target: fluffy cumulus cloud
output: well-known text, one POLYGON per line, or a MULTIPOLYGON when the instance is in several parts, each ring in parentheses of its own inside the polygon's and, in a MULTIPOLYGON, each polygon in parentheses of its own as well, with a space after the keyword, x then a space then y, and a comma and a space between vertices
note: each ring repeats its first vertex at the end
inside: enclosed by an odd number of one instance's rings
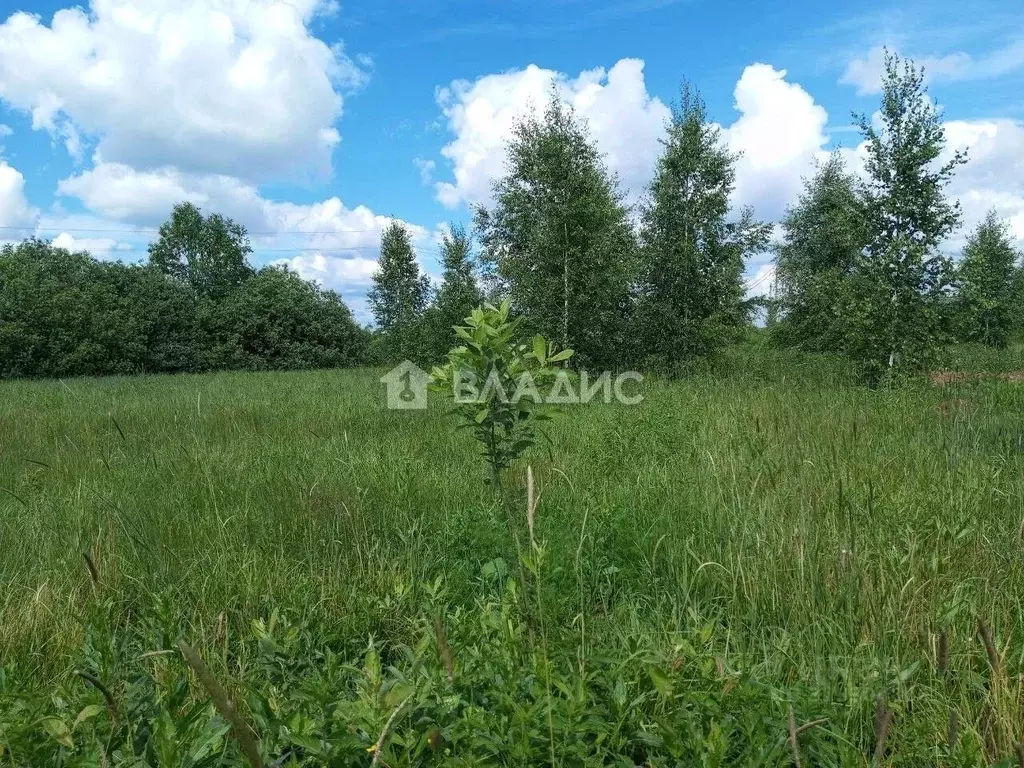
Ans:
POLYGON ((255 187, 231 176, 216 174, 188 173, 173 166, 138 170, 127 164, 112 162, 100 162, 90 169, 59 181, 57 189, 59 195, 78 198, 91 210, 105 217, 139 226, 151 226, 165 219, 175 203, 188 201, 240 220, 248 226, 262 223, 262 201, 255 187))
MULTIPOLYGON (((1000 77, 1024 68, 1024 39, 1019 39, 1005 46, 979 56, 975 56, 962 51, 941 55, 914 56, 915 63, 924 67, 927 80, 931 82, 983 80, 1000 77)), ((840 82, 855 87, 859 95, 881 93, 881 80, 884 70, 885 46, 875 46, 863 56, 852 59, 847 65, 840 82)))
POLYGON ((950 188, 950 193, 960 201, 964 213, 965 233, 956 239, 959 241, 992 209, 1008 223, 1018 242, 1018 247, 1024 248, 1024 122, 1007 119, 989 120, 948 121, 945 125, 947 140, 946 156, 958 149, 967 150, 969 162, 958 169, 957 175, 950 188))
POLYGON ((348 288, 369 288, 372 283, 372 277, 378 266, 377 259, 362 257, 342 258, 326 256, 322 253, 315 253, 308 255, 301 255, 288 259, 281 259, 274 263, 284 265, 296 271, 306 279, 313 280, 325 286, 344 286, 348 288))
MULTIPOLYGON (((343 291, 367 288, 375 266, 382 232, 395 219, 375 213, 365 206, 347 207, 338 196, 310 204, 269 200, 261 196, 256 187, 231 176, 185 172, 170 166, 141 172, 123 164, 101 162, 93 168, 59 181, 58 188, 60 195, 77 198, 91 210, 111 220, 129 222, 139 227, 152 227, 165 219, 171 207, 179 201, 189 201, 204 209, 228 216, 248 227, 256 254, 279 264, 286 264, 308 279, 315 279, 326 287, 343 291), (296 255, 275 259, 273 255, 283 252, 296 255)), ((422 255, 434 254, 436 233, 418 225, 402 222, 407 228, 422 255)))
MULTIPOLYGON (((381 232, 393 220, 361 206, 347 207, 338 196, 307 205, 268 199, 261 194, 260 184, 285 182, 331 172, 331 153, 341 138, 337 126, 342 113, 344 94, 364 84, 371 61, 349 59, 339 44, 329 45, 310 31, 317 17, 340 12, 333 0, 151 0, 142 4, 128 0, 91 0, 88 9, 68 8, 46 18, 19 11, 0 23, 0 101, 29 117, 34 130, 45 131, 77 161, 90 156, 91 164, 58 182, 55 210, 41 220, 25 200, 22 174, 0 163, 0 226, 39 223, 58 245, 108 258, 142 259, 153 227, 165 220, 173 205, 184 200, 235 219, 250 229, 257 262, 286 263, 304 276, 346 293, 365 290, 375 265, 381 232), (86 207, 85 218, 62 214, 62 200, 74 198, 86 207)), ((432 235, 425 228, 409 225, 416 243, 428 249, 432 235)))
POLYGON ((800 85, 786 81, 786 72, 764 64, 752 64, 744 70, 734 90, 735 107, 739 114, 738 119, 724 130, 724 138, 731 150, 739 154, 734 202, 740 205, 750 205, 763 218, 775 219, 781 216, 787 204, 795 199, 802 185, 801 177, 813 171, 815 160, 820 158, 829 139, 825 131, 828 114, 800 85))
POLYGON ((364 73, 337 46, 333 48, 311 34, 308 25, 324 7, 319 0, 151 0, 143 4, 121 0, 92 0, 88 13, 79 8, 60 10, 49 20, 19 11, 0 24, 0 99, 31 116, 33 128, 48 131, 74 154, 82 152, 83 136, 97 140, 99 155, 105 160, 147 170, 171 164, 186 170, 228 174, 255 182, 291 174, 329 171, 331 149, 341 139, 334 125, 342 113, 342 89, 359 83, 364 73))
POLYGON ((455 137, 441 151, 450 164, 454 180, 436 183, 437 198, 448 207, 484 201, 489 197, 491 180, 501 175, 504 165, 504 147, 516 123, 532 109, 542 110, 552 88, 583 117, 612 170, 617 173, 624 188, 634 195, 640 192, 649 180, 670 112, 664 103, 647 93, 643 71, 644 63, 636 59, 622 59, 609 70, 601 68, 585 71, 574 77, 532 65, 524 69, 483 76, 473 81, 460 80, 438 91, 437 98, 448 127, 455 137))
POLYGON ((52 238, 53 245, 73 252, 84 251, 97 258, 105 258, 116 257, 116 252, 120 244, 116 239, 109 237, 76 237, 63 230, 56 236, 52 238))
MULTIPOLYGON (((453 138, 441 151, 450 163, 453 180, 436 183, 437 198, 448 207, 487 200, 492 179, 503 173, 505 145, 517 121, 532 108, 542 108, 552 87, 583 117, 610 169, 618 175, 631 203, 639 199, 651 179, 671 110, 646 90, 642 61, 624 58, 609 70, 599 69, 584 72, 575 77, 535 67, 482 77, 473 82, 458 81, 439 92, 438 99, 453 138)), ((737 166, 735 203, 753 206, 761 216, 776 218, 799 189, 801 177, 811 171, 828 140, 825 130, 827 114, 800 85, 786 81, 786 72, 764 64, 752 64, 743 71, 734 91, 738 119, 724 128, 723 139, 732 151, 742 154, 737 166)))
POLYGON ((23 174, 0 158, 0 228, 0 240, 16 239, 26 233, 18 229, 33 227, 38 218, 39 212, 29 204, 25 192, 25 180, 23 174))

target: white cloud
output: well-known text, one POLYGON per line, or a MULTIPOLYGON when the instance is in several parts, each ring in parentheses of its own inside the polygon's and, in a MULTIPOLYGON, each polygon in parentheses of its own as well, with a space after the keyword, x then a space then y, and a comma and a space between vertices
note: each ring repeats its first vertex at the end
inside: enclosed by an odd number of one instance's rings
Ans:
MULTIPOLYGON (((962 225, 949 239, 944 247, 955 254, 961 249, 966 239, 988 211, 994 209, 999 217, 1009 224, 1019 248, 1024 249, 1024 122, 1008 119, 948 120, 944 125, 947 143, 939 162, 947 162, 957 150, 967 150, 968 162, 957 168, 947 191, 950 197, 960 202, 963 214, 962 225)), ((867 145, 862 142, 857 147, 841 150, 848 168, 863 176, 867 145)))
POLYGON ((61 125, 60 131, 65 147, 68 153, 76 162, 81 160, 83 155, 83 149, 81 136, 73 123, 66 122, 61 125))
MULTIPOLYGON (((589 130, 610 169, 618 175, 631 203, 639 200, 652 176, 670 112, 663 102, 647 93, 643 75, 643 61, 624 58, 607 71, 600 69, 582 72, 575 78, 531 65, 527 69, 482 77, 473 82, 458 81, 439 92, 438 100, 454 138, 441 152, 450 162, 455 180, 436 184, 438 199, 449 207, 488 200, 491 181, 504 171, 505 147, 516 122, 532 107, 543 108, 553 82, 558 92, 587 122, 589 130)), ((739 117, 724 129, 723 139, 733 151, 743 153, 737 165, 736 205, 752 205, 760 216, 776 219, 799 190, 802 176, 808 174, 828 141, 825 131, 828 115, 800 85, 786 81, 786 72, 762 63, 746 67, 733 92, 739 117)))
POLYGON ((286 232, 305 231, 326 232, 319 237, 330 238, 336 233, 352 230, 372 230, 378 233, 391 219, 379 216, 362 206, 350 210, 336 197, 309 206, 263 199, 256 187, 232 176, 184 172, 171 166, 141 172, 125 164, 101 162, 93 168, 58 182, 58 194, 78 198, 90 209, 104 216, 140 226, 155 226, 165 220, 176 202, 189 201, 202 208, 234 218, 255 232, 286 232))
POLYGON ((532 65, 524 69, 483 76, 472 82, 460 80, 438 91, 437 99, 454 139, 441 150, 451 165, 454 180, 436 184, 437 198, 448 207, 485 201, 490 196, 490 182, 503 172, 505 144, 517 122, 532 108, 543 109, 553 84, 561 98, 568 102, 587 123, 592 136, 606 157, 609 168, 618 174, 623 187, 636 197, 648 182, 660 148, 659 141, 670 113, 664 103, 647 93, 643 73, 644 62, 636 59, 622 59, 609 70, 601 68, 582 72, 574 78, 532 65))
POLYGON ((724 131, 724 137, 730 149, 741 154, 736 166, 737 176, 734 204, 751 205, 761 218, 776 219, 782 215, 787 204, 795 199, 802 186, 801 177, 813 172, 814 163, 829 140, 825 132, 828 114, 800 85, 786 81, 786 72, 764 64, 754 64, 745 68, 734 90, 735 106, 741 116, 724 131))
MULTIPOLYGON (((264 199, 256 187, 229 176, 188 173, 169 167, 141 172, 123 164, 101 163, 94 168, 58 182, 59 194, 76 197, 92 210, 115 221, 128 221, 140 227, 154 227, 167 219, 174 204, 188 200, 206 211, 220 213, 242 223, 249 230, 256 260, 289 265, 306 278, 318 280, 326 287, 344 292, 366 289, 377 261, 382 232, 395 218, 375 213, 365 206, 348 207, 336 196, 309 205, 264 199)), ((421 255, 421 266, 429 273, 436 248, 437 232, 403 221, 421 255)))
POLYGON ((73 252, 84 251, 97 258, 106 258, 113 255, 119 244, 117 240, 107 237, 76 237, 64 231, 52 238, 52 243, 55 247, 62 248, 73 252))
MULTIPOLYGON (((101 162, 93 168, 58 182, 58 194, 78 198, 90 209, 104 216, 140 226, 155 226, 167 219, 174 204, 187 200, 202 208, 234 218, 254 232, 286 233, 315 232, 316 245, 323 248, 360 247, 378 242, 381 231, 393 218, 374 213, 364 205, 348 209, 337 196, 310 205, 264 200, 256 187, 232 176, 184 172, 171 166, 142 172, 124 164, 101 162), (340 239, 358 233, 358 238, 340 239)), ((409 225, 414 237, 426 237, 425 228, 409 225)))
POLYGON ((436 166, 435 160, 427 160, 417 157, 412 160, 419 172, 421 183, 425 186, 429 186, 432 182, 433 176, 436 166))
POLYGON ((336 289, 369 288, 372 283, 372 277, 378 266, 378 260, 373 258, 357 257, 346 258, 325 256, 322 252, 274 261, 275 264, 285 265, 292 269, 305 279, 315 281, 328 288, 336 289))
MULTIPOLYGON (((949 81, 965 81, 997 78, 1024 67, 1024 38, 1006 46, 976 57, 960 50, 946 55, 913 56, 916 64, 924 67, 926 80, 930 82, 949 81)), ((881 80, 884 70, 884 60, 885 50, 883 46, 875 46, 862 57, 853 59, 848 64, 839 82, 855 86, 858 95, 876 94, 881 92, 881 80)))
POLYGON ((960 242, 991 208, 1002 218, 1008 222, 1018 242, 1018 247, 1024 248, 1024 122, 1005 119, 986 120, 948 121, 945 125, 947 140, 946 157, 958 148, 968 151, 968 163, 960 167, 950 189, 950 193, 959 199, 964 212, 964 232, 956 239, 960 242))
MULTIPOLYGON (((90 209, 104 216, 137 224, 147 224, 159 221, 167 216, 175 203, 185 201, 200 204, 209 200, 209 195, 201 191, 184 189, 182 173, 170 167, 146 171, 137 171, 126 164, 101 162, 92 169, 59 181, 57 191, 59 195, 77 197, 90 209)), ((205 177, 208 184, 223 180, 223 184, 238 183, 228 177, 205 177)))
POLYGON ((19 11, 0 24, 0 99, 31 115, 33 127, 63 139, 73 154, 81 150, 81 136, 97 139, 101 159, 147 170, 172 164, 189 171, 227 174, 254 181, 329 170, 331 151, 340 138, 334 124, 343 112, 340 89, 360 84, 366 75, 337 46, 331 47, 311 34, 308 27, 318 11, 319 0, 148 0, 144 5, 121 0, 92 0, 88 13, 78 8, 59 10, 48 25, 40 17, 19 11))
MULTIPOLYGON (((25 192, 23 174, 3 160, 0 160, 0 227, 9 228, 33 228, 38 218, 39 212, 29 204, 25 192)), ((9 229, 5 232, 0 232, 0 238, 7 239, 18 239, 29 232, 13 231, 9 229)))

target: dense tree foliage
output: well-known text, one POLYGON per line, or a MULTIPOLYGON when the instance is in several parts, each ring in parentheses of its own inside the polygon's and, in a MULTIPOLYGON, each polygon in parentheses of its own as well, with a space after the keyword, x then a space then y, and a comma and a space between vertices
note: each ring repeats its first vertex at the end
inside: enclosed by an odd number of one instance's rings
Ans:
POLYGON ((51 377, 164 370, 192 370, 198 366, 196 298, 152 268, 100 262, 83 253, 73 253, 34 239, 15 246, 6 245, 0 253, 0 374, 5 377, 26 376, 51 377))
POLYGON ((777 250, 777 301, 781 319, 773 329, 773 337, 781 343, 819 352, 843 352, 847 304, 851 301, 849 278, 855 270, 866 240, 864 204, 859 194, 855 177, 848 172, 840 156, 834 153, 804 185, 804 189, 795 205, 788 210, 782 223, 783 239, 777 250))
POLYGON ((949 160, 939 162, 946 142, 940 112, 928 96, 923 70, 887 52, 882 83, 882 99, 876 123, 864 114, 857 118, 867 149, 865 168, 868 178, 862 186, 867 234, 865 248, 855 271, 845 345, 870 381, 923 370, 933 360, 945 342, 943 309, 951 275, 951 261, 938 248, 960 223, 959 203, 951 203, 944 194, 957 166, 966 161, 966 155, 956 151, 949 160))
POLYGON ((1014 249, 1007 225, 999 219, 994 211, 990 211, 968 240, 957 273, 958 290, 956 320, 956 326, 959 338, 998 347, 1005 347, 1020 322, 1022 275, 1018 262, 1021 256, 1014 249))
POLYGON ((379 265, 373 276, 373 286, 368 295, 368 300, 374 316, 379 337, 378 356, 385 362, 393 362, 405 359, 421 361, 425 360, 425 324, 424 315, 430 299, 430 285, 428 277, 421 274, 408 230, 400 222, 392 222, 382 234, 379 265))
POLYGON ((246 260, 252 251, 245 229, 239 224, 216 213, 206 216, 192 203, 185 202, 174 206, 170 219, 160 227, 157 239, 149 246, 149 262, 165 274, 187 283, 199 296, 215 299, 222 298, 240 285, 254 273, 246 260))
MULTIPOLYGON (((228 368, 261 369, 327 367, 357 364, 365 360, 369 333, 357 325, 339 296, 305 281, 293 272, 272 266, 253 272, 242 282, 214 290, 197 290, 191 280, 153 264, 141 265, 97 261, 85 253, 73 253, 37 239, 0 248, 0 377, 41 377, 195 371, 228 368)), ((211 217, 228 231, 245 232, 229 220, 211 217)))
POLYGON ((737 220, 729 221, 730 197, 735 182, 734 157, 722 145, 719 127, 707 120, 704 102, 687 83, 667 129, 667 135, 642 216, 640 286, 638 312, 639 343, 648 362, 668 369, 696 357, 712 354, 737 335, 745 320, 742 274, 745 256, 766 247, 769 227, 754 220, 751 211, 743 210, 737 220))
POLYGON ((260 270, 222 301, 209 307, 206 328, 211 342, 212 366, 248 369, 281 369, 337 367, 359 364, 365 358, 368 334, 355 323, 348 308, 335 292, 323 290, 284 267, 268 266, 260 270))
POLYGON ((607 170, 587 131, 568 107, 553 94, 542 116, 533 112, 516 126, 507 149, 507 173, 494 184, 494 207, 478 210, 476 223, 482 239, 484 260, 496 284, 494 293, 511 298, 513 311, 526 317, 532 330, 558 341, 563 348, 574 348, 579 364, 592 367, 614 367, 622 363, 631 298, 630 288, 635 276, 635 239, 614 178, 607 170))
POLYGON ((471 238, 464 227, 452 226, 449 232, 444 234, 441 245, 442 283, 426 316, 426 325, 432 361, 441 361, 456 344, 457 337, 454 328, 465 324, 467 318, 474 309, 481 305, 484 298, 475 278, 471 238))

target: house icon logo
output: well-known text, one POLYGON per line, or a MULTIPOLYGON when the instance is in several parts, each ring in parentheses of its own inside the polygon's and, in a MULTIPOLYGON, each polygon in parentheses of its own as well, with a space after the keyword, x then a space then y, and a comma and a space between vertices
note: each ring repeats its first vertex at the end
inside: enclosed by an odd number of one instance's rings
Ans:
POLYGON ((379 379, 386 387, 388 409, 395 410, 421 410, 427 408, 427 387, 431 376, 412 362, 405 360, 379 379))

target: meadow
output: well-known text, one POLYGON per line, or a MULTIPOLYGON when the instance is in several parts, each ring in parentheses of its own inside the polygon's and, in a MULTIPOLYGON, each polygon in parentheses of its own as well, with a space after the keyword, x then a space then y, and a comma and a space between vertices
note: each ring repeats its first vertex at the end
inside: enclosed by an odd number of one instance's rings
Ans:
POLYGON ((509 472, 503 498, 485 484, 487 473, 468 434, 455 430, 440 396, 423 412, 388 411, 375 369, 0 382, 0 766, 459 765, 1018 765, 1024 729, 1024 387, 1008 380, 963 381, 940 388, 926 381, 887 391, 858 387, 840 362, 741 348, 724 368, 672 382, 647 380, 641 405, 564 406, 548 426, 550 441, 509 472), (238 705, 236 727, 178 647, 184 638, 238 705), (538 486, 532 543, 527 522, 526 463, 538 486))

